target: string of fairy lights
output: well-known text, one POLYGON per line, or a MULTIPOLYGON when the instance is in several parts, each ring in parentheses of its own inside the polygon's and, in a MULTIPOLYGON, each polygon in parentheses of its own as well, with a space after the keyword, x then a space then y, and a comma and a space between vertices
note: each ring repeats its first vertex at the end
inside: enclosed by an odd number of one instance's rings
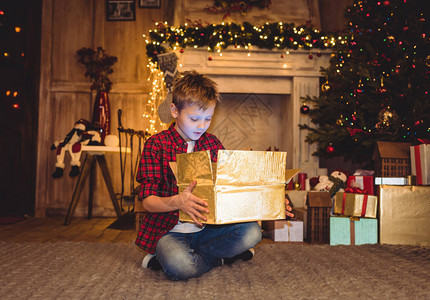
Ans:
MULTIPOLYGON (((147 66, 150 70, 150 76, 148 77, 148 81, 151 82, 151 91, 148 98, 146 105, 146 109, 142 116, 148 121, 149 127, 146 128, 146 131, 151 134, 154 134, 158 132, 156 125, 156 120, 159 119, 157 114, 157 110, 161 103, 166 98, 166 92, 164 80, 164 73, 158 68, 156 63, 149 61, 147 66)), ((159 128, 166 129, 166 124, 159 122, 159 128)))
MULTIPOLYGON (((250 55, 253 47, 257 47, 261 49, 267 49, 279 51, 282 58, 290 50, 304 49, 310 51, 309 58, 312 59, 312 51, 316 51, 333 48, 338 43, 347 43, 347 36, 331 33, 324 33, 316 29, 309 25, 296 26, 292 23, 277 22, 273 23, 268 23, 258 26, 245 22, 241 24, 231 23, 212 24, 205 26, 198 22, 188 23, 178 26, 169 26, 167 22, 155 22, 156 29, 150 30, 148 36, 143 35, 146 41, 147 55, 151 61, 157 62, 157 55, 168 51, 168 49, 174 51, 179 49, 181 53, 187 48, 205 48, 210 52, 215 52, 222 56, 222 51, 230 47, 249 50, 248 55, 250 55)), ((209 56, 210 61, 213 57, 209 56)))

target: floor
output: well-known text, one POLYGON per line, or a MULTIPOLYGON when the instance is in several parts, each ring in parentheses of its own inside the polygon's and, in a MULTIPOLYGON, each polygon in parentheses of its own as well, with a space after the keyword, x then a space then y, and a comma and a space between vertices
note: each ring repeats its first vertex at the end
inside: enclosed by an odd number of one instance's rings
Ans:
POLYGON ((136 234, 135 230, 121 230, 107 229, 107 227, 117 219, 113 218, 94 218, 90 219, 84 218, 73 218, 69 226, 64 226, 65 216, 57 216, 59 217, 39 218, 30 218, 24 221, 13 224, 0 226, 0 240, 7 241, 49 242, 66 241, 86 241, 100 243, 128 243, 135 240, 136 234))

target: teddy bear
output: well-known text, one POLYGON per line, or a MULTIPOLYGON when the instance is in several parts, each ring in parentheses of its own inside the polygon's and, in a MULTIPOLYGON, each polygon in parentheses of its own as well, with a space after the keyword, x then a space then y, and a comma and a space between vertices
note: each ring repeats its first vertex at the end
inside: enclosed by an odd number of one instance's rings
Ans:
POLYGON ((90 122, 84 119, 79 119, 75 123, 73 128, 62 141, 55 141, 51 148, 52 150, 56 150, 56 167, 55 171, 52 175, 53 178, 58 178, 62 177, 65 166, 64 160, 66 151, 69 151, 71 159, 70 163, 71 169, 69 176, 72 177, 78 176, 80 172, 79 168, 81 164, 80 159, 82 151, 82 145, 100 145, 101 139, 99 132, 93 129, 90 122))

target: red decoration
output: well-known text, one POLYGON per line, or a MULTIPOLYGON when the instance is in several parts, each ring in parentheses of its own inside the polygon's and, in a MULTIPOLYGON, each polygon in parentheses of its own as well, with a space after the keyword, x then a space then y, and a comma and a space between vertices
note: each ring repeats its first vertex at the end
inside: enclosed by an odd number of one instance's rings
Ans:
POLYGON ((331 144, 326 147, 326 152, 330 154, 333 153, 334 153, 335 149, 331 144))
POLYGON ((180 49, 180 53, 184 53, 184 49, 180 49))
POLYGON ((284 54, 281 54, 281 58, 284 58, 284 54))
POLYGON ((208 58, 209 61, 212 61, 213 58, 210 56, 208 58))
POLYGON ((101 139, 101 142, 103 145, 105 136, 110 134, 110 125, 111 121, 110 108, 110 104, 109 100, 108 93, 103 91, 97 93, 93 109, 93 116, 92 121, 94 126, 98 128, 101 139))
POLYGON ((313 55, 311 54, 309 54, 308 58, 311 59, 313 59, 313 55))
POLYGON ((308 114, 310 110, 309 106, 308 106, 305 104, 304 103, 300 109, 300 112, 303 114, 308 114))
POLYGON ((384 1, 383 0, 383 5, 386 6, 390 5, 390 1, 386 1, 388 0, 384 1))

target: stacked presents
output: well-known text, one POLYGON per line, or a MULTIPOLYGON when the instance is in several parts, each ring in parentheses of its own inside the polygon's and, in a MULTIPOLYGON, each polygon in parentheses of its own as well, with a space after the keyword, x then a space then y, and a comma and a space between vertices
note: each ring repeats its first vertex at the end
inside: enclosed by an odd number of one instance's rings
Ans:
POLYGON ((423 144, 415 146, 405 143, 378 142, 374 155, 375 165, 375 171, 357 170, 353 176, 338 176, 334 174, 327 176, 319 176, 317 184, 311 185, 311 189, 287 190, 287 194, 293 202, 297 219, 286 221, 282 220, 270 221, 263 225, 270 238, 276 241, 305 241, 311 243, 328 243, 332 245, 397 244, 423 246, 430 246, 430 144, 423 144), (336 180, 341 183, 345 181, 345 185, 337 184, 336 180))
POLYGON ((377 217, 378 197, 374 195, 373 176, 366 175, 362 176, 348 176, 348 186, 345 191, 336 193, 334 203, 334 212, 335 216, 330 216, 330 245, 336 245, 340 244, 349 245, 372 244, 378 243, 378 228, 377 217))

